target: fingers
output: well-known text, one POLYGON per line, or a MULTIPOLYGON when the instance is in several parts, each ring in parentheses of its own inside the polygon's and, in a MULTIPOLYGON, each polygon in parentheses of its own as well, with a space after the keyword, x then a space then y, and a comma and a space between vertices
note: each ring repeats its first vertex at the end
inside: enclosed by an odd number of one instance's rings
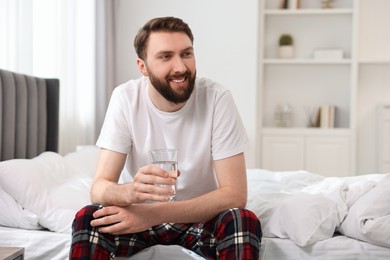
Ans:
POLYGON ((98 227, 98 231, 104 233, 109 233, 114 234, 118 232, 124 228, 119 214, 120 212, 120 208, 113 206, 109 207, 105 207, 96 211, 93 215, 96 218, 90 222, 93 227, 98 227))
POLYGON ((110 207, 104 207, 100 209, 99 209, 93 213, 93 216, 95 219, 91 221, 91 225, 95 227, 111 225, 118 222, 118 220, 116 217, 116 216, 119 212, 119 208, 114 206, 110 207))
MULTIPOLYGON (((159 186, 161 185, 147 184, 135 182, 133 183, 134 195, 137 201, 145 201, 149 200, 154 201, 161 201, 161 202, 169 200, 169 196, 174 194, 174 190, 171 185, 166 185, 159 186)), ((172 179, 173 183, 174 186, 175 180, 172 179)))
POLYGON ((133 205, 129 207, 125 207, 109 206, 103 208, 96 211, 93 215, 96 219, 92 220, 90 224, 94 227, 97 227, 99 232, 105 233, 116 234, 125 234, 137 232, 145 230, 151 226, 152 226, 152 223, 148 223, 146 214, 144 209, 143 211, 139 203, 138 206, 133 205))
POLYGON ((140 168, 138 173, 137 174, 139 173, 147 175, 158 176, 164 178, 168 178, 170 173, 161 168, 155 165, 151 164, 140 168))
POLYGON ((176 176, 180 174, 178 171, 173 172, 166 171, 157 166, 153 165, 146 165, 148 166, 141 167, 137 173, 134 177, 133 187, 134 193, 133 193, 136 203, 148 201, 158 201, 163 202, 169 200, 169 196, 175 193, 175 190, 171 187, 176 184, 176 176))
POLYGON ((159 190, 156 184, 163 185, 176 185, 176 179, 169 176, 170 173, 156 166, 152 165, 147 165, 149 166, 142 167, 137 173, 134 177, 134 188, 136 192, 155 193, 161 193, 165 194, 166 192, 159 190))

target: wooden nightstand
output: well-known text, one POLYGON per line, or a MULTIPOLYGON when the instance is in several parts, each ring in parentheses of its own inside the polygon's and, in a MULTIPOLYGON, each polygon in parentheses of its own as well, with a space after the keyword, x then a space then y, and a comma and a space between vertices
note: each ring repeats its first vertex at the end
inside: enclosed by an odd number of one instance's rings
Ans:
POLYGON ((18 247, 0 247, 0 259, 3 260, 23 260, 24 258, 24 248, 18 247))

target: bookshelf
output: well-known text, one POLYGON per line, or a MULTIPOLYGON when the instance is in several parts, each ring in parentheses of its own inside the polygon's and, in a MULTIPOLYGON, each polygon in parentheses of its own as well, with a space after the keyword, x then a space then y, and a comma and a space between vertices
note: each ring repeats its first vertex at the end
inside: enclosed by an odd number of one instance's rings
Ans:
POLYGON ((355 113, 357 65, 356 60, 356 20, 357 6, 353 0, 337 0, 333 9, 322 9, 321 1, 301 1, 300 9, 279 9, 279 1, 265 0, 260 3, 260 14, 259 87, 260 135, 261 167, 270 170, 299 170, 303 169, 329 176, 350 176, 354 170, 355 113), (322 106, 331 106, 336 108, 334 123, 323 128, 309 127, 308 109, 318 109, 322 106), (294 57, 290 59, 282 59, 278 57, 278 37, 285 32, 294 37, 294 57), (292 108, 292 122, 290 127, 276 127, 275 120, 276 108, 287 104, 292 108), (314 59, 314 50, 333 49, 342 50, 342 59, 314 59))

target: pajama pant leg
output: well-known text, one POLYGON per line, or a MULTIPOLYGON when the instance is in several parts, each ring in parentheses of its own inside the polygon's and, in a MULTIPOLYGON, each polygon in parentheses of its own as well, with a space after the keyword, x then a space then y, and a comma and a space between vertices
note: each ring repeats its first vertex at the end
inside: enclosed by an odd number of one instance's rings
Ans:
POLYGON ((248 210, 242 209, 230 209, 220 214, 216 217, 210 220, 205 223, 195 224, 187 230, 186 235, 182 237, 183 241, 178 243, 185 247, 208 259, 228 259, 241 260, 253 259, 258 260, 261 240, 262 235, 261 226, 259 221, 254 213, 248 210))
POLYGON ((231 209, 204 223, 184 224, 165 223, 160 225, 155 226, 146 231, 138 233, 116 236, 97 232, 96 228, 90 227, 90 222, 93 218, 92 215, 99 207, 92 205, 84 208, 78 212, 73 223, 72 242, 70 254, 70 259, 112 259, 116 256, 130 256, 140 251, 145 248, 158 244, 171 245, 176 244, 187 248, 208 259, 258 259, 262 233, 260 223, 256 216, 251 211, 240 209, 231 209))
POLYGON ((90 222, 94 219, 92 215, 99 207, 98 205, 89 205, 80 210, 76 215, 72 228, 72 243, 70 251, 69 259, 75 259, 86 260, 92 259, 101 260, 114 259, 114 256, 129 256, 134 254, 149 246, 156 244, 150 237, 148 231, 133 234, 119 235, 116 236, 109 234, 97 232, 97 228, 91 226, 90 222))

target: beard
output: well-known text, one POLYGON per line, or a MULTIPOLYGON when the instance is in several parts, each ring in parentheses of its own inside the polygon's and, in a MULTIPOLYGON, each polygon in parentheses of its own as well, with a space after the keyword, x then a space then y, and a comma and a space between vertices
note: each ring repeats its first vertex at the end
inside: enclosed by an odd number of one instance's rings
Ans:
POLYGON ((193 91, 195 83, 196 75, 196 71, 192 77, 190 70, 183 73, 171 75, 163 79, 159 78, 153 74, 153 73, 148 69, 149 79, 154 88, 168 101, 177 104, 186 102, 190 97, 193 91), (188 86, 183 86, 179 88, 180 92, 174 90, 170 85, 170 79, 178 79, 185 77, 188 81, 188 86))

